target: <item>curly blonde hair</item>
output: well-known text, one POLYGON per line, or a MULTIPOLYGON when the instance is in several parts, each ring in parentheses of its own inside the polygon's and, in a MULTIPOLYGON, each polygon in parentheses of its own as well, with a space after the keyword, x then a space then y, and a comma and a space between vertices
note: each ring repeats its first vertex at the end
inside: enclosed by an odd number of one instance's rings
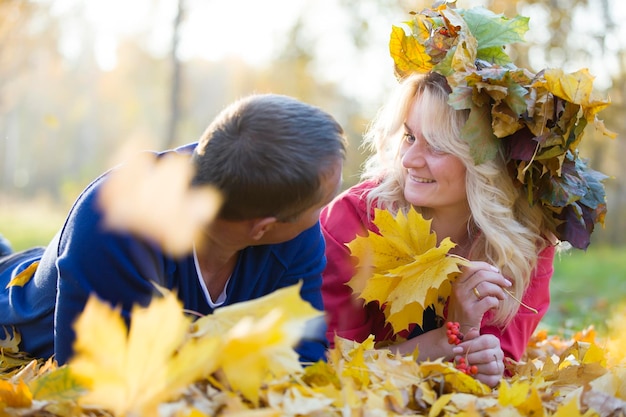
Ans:
MULTIPOLYGON (((502 146, 494 159, 476 165, 470 153, 469 143, 462 138, 462 129, 469 115, 468 110, 456 110, 448 104, 450 89, 444 76, 435 73, 411 75, 402 80, 395 93, 372 121, 364 137, 363 144, 372 154, 365 162, 362 180, 376 180, 377 185, 367 197, 368 208, 375 207, 388 210, 395 214, 399 211, 406 212, 412 205, 403 197, 404 178, 400 152, 403 129, 410 108, 418 96, 422 103, 421 108, 428 110, 421 114, 424 137, 429 143, 459 158, 466 167, 466 196, 471 212, 468 222, 468 234, 472 240, 468 258, 488 262, 499 268, 513 283, 511 292, 520 300, 530 283, 531 274, 536 266, 539 252, 550 243, 545 238, 548 232, 543 212, 539 205, 531 206, 521 191, 516 187, 507 172, 505 155, 502 146)), ((493 323, 500 326, 506 326, 519 309, 519 303, 508 296, 493 317, 493 323)), ((414 207, 419 212, 424 212, 422 207, 414 207)))

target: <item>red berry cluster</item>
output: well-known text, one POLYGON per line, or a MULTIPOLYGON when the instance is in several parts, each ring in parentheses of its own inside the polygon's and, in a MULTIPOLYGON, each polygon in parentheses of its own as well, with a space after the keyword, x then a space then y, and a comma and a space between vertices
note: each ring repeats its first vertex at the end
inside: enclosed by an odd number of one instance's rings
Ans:
MULTIPOLYGON (((446 332, 448 339, 448 343, 453 345, 457 345, 461 343, 464 337, 464 336, 460 331, 460 324, 457 322, 446 322, 446 332)), ((477 366, 473 365, 469 366, 464 357, 461 357, 457 363, 455 363, 455 367, 459 370, 466 374, 471 375, 476 375, 478 371, 477 366)))
POLYGON ((448 343, 452 345, 457 345, 461 343, 463 339, 464 335, 460 331, 460 324, 457 322, 451 322, 447 321, 446 324, 446 332, 448 339, 448 343))
POLYGON ((464 357, 461 357, 457 363, 455 365, 456 368, 462 372, 468 375, 475 375, 478 373, 478 369, 476 365, 473 365, 469 366, 464 357))

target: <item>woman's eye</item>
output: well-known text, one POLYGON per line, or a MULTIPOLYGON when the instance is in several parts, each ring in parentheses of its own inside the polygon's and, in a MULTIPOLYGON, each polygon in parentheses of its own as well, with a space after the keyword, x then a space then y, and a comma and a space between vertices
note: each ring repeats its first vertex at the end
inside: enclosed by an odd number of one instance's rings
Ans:
POLYGON ((403 139, 410 143, 415 142, 415 137, 413 134, 406 132, 405 132, 403 136, 403 139))
POLYGON ((439 155, 443 155, 447 154, 447 152, 440 148, 434 146, 430 146, 430 149, 431 153, 439 155))

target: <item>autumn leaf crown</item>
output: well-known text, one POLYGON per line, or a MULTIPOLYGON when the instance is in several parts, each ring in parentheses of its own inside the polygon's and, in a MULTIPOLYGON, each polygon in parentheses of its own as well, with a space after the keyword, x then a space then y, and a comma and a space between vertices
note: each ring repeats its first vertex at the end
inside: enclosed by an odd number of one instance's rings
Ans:
POLYGON ((412 73, 436 72, 445 76, 452 90, 448 103, 457 110, 470 109, 470 114, 462 132, 469 145, 475 163, 479 164, 495 157, 500 141, 504 141, 509 173, 516 184, 523 188, 530 204, 541 204, 554 234, 562 241, 568 241, 574 248, 587 249, 595 223, 605 224, 606 196, 603 182, 607 176, 588 167, 587 162, 578 156, 578 147, 586 126, 592 122, 603 135, 615 137, 597 117, 597 113, 609 105, 609 100, 595 100, 591 98, 593 78, 586 69, 567 74, 558 69, 546 69, 536 73, 515 66, 504 48, 507 44, 523 41, 523 36, 528 29, 529 18, 520 16, 510 19, 481 7, 457 9, 453 2, 445 3, 417 13, 411 12, 412 20, 405 22, 406 27, 392 26, 389 47, 396 75, 400 79, 412 73))

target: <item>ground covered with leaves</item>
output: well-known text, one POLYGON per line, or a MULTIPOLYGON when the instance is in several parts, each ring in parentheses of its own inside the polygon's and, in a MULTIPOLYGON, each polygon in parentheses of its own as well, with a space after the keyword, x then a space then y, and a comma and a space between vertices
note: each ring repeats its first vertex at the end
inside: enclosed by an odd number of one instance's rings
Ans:
POLYGON ((51 359, 31 359, 19 352, 19 337, 6 336, 1 342, 0 371, 0 416, 394 416, 399 415, 456 416, 618 416, 626 414, 626 373, 624 348, 626 336, 599 339, 590 327, 568 340, 539 331, 531 341, 523 361, 510 365, 511 373, 494 390, 455 368, 453 363, 437 360, 418 363, 411 356, 400 356, 389 350, 374 349, 371 339, 361 344, 340 339, 328 355, 328 361, 301 367, 292 347, 303 334, 304 323, 320 314, 300 299, 298 285, 260 299, 225 308, 220 312, 192 322, 172 294, 166 293, 146 308, 136 308, 131 328, 127 329, 118 312, 92 298, 77 323, 76 356, 61 368, 51 359))

